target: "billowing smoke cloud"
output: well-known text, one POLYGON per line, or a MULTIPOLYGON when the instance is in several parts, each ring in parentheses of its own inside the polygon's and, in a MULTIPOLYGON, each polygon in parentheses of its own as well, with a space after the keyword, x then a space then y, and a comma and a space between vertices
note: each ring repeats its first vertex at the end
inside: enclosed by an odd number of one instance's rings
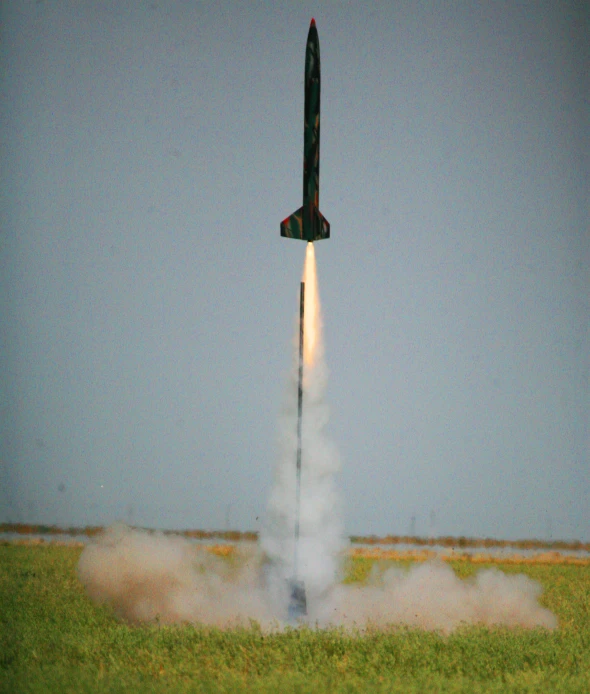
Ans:
POLYGON ((552 629, 558 625, 555 616, 537 602, 543 588, 536 582, 524 575, 507 575, 495 569, 481 571, 468 580, 460 580, 450 567, 440 560, 415 565, 408 570, 391 569, 373 578, 369 585, 358 588, 351 586, 342 586, 337 590, 334 620, 337 624, 382 627, 389 624, 400 624, 430 630, 449 632, 462 624, 472 624, 517 626, 530 628, 540 626, 552 629))
MULTIPOLYGON (((228 627, 246 624, 253 618, 265 629, 280 628, 284 623, 288 593, 286 583, 269 574, 267 561, 260 552, 245 553, 232 562, 210 555, 183 538, 129 528, 124 525, 114 525, 85 547, 79 562, 79 576, 89 595, 96 603, 110 605, 118 617, 130 623, 154 622, 169 623, 189 622, 228 627)), ((358 629, 378 629, 401 624, 425 629, 449 632, 462 624, 498 625, 553 628, 558 625, 555 616, 537 603, 542 586, 523 575, 508 575, 496 570, 482 570, 469 580, 460 580, 449 567, 440 561, 414 565, 410 570, 390 569, 382 573, 376 571, 367 585, 359 586, 331 583, 324 595, 314 590, 309 598, 311 607, 307 622, 319 626, 340 625, 358 629)), ((324 566, 311 586, 323 585, 324 566)), ((317 564, 309 564, 306 575, 311 576, 317 564)))
POLYGON ((196 622, 220 626, 243 624, 253 617, 265 625, 273 619, 261 580, 259 560, 256 556, 242 556, 237 568, 229 565, 227 561, 209 554, 181 537, 129 528, 121 523, 109 528, 83 550, 78 567, 79 576, 90 597, 99 604, 106 603, 112 606, 116 615, 127 622, 136 623, 155 621, 162 623, 196 622))
POLYGON ((447 632, 462 624, 475 624, 554 628, 558 624, 553 614, 537 603, 542 587, 524 575, 507 575, 495 570, 481 571, 471 580, 460 580, 449 567, 441 562, 422 563, 408 570, 394 569, 374 573, 367 586, 341 585, 342 560, 345 552, 341 507, 334 480, 340 466, 338 453, 324 431, 329 415, 324 396, 327 375, 321 336, 321 319, 313 245, 309 243, 304 274, 306 289, 305 312, 305 350, 300 533, 296 573, 294 536, 296 488, 297 348, 285 404, 280 420, 280 450, 274 475, 274 482, 259 550, 230 562, 208 555, 184 539, 114 525, 83 550, 79 565, 79 575, 93 601, 110 604, 119 617, 133 623, 158 620, 163 623, 188 621, 228 627, 254 619, 265 628, 278 628, 285 623, 290 594, 289 582, 295 575, 305 583, 308 614, 302 621, 318 626, 341 625, 362 629, 399 624, 447 632))

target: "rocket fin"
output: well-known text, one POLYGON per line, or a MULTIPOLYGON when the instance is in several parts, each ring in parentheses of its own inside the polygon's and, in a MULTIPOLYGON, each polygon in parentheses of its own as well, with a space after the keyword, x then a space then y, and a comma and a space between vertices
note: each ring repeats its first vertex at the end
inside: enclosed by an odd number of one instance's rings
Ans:
POLYGON ((309 208, 308 213, 308 220, 304 220, 305 211, 305 206, 302 206, 289 217, 281 222, 281 236, 286 237, 313 242, 319 240, 330 238, 330 224, 316 207, 309 208), (304 234, 304 227, 308 227, 309 231, 306 228, 304 234), (308 221, 307 225, 303 221, 308 221))
POLYGON ((303 213, 304 209, 302 206, 290 216, 281 222, 281 236, 296 239, 303 239, 303 213))
POLYGON ((313 213, 313 230, 314 241, 319 240, 326 239, 330 237, 330 225, 328 221, 317 208, 314 208, 313 213))

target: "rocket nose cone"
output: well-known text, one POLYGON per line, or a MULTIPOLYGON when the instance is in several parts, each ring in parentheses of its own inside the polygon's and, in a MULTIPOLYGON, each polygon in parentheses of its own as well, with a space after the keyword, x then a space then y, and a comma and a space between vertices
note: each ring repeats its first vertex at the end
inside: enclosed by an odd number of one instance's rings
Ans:
POLYGON ((311 29, 311 27, 315 27, 315 20, 313 17, 311 20, 310 27, 311 29))

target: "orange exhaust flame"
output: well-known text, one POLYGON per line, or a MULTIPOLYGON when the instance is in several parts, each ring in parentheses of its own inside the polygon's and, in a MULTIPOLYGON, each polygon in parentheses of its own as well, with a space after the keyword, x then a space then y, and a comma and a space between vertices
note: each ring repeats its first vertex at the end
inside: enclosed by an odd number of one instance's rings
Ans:
POLYGON ((313 366, 317 356, 317 352, 320 340, 321 323, 319 295, 318 290, 314 244, 309 242, 306 248, 306 255, 302 281, 305 283, 304 330, 304 363, 308 366, 313 366))

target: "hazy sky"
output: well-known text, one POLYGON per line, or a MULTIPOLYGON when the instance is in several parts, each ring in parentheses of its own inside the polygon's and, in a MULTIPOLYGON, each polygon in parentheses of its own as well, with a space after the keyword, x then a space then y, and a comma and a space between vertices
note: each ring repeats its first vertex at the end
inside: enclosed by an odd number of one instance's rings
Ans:
POLYGON ((287 383, 305 245, 279 237, 279 222, 301 205, 304 53, 310 18, 317 21, 322 58, 321 209, 331 224, 332 238, 316 245, 329 377, 330 432, 342 455, 341 489, 348 532, 442 534, 590 539, 589 315, 590 265, 588 137, 589 51, 588 4, 568 2, 86 2, 3 2, 1 11, 0 360, 2 486, 0 520, 78 525, 126 520, 147 526, 258 529, 264 516, 277 446, 277 419, 287 383))

